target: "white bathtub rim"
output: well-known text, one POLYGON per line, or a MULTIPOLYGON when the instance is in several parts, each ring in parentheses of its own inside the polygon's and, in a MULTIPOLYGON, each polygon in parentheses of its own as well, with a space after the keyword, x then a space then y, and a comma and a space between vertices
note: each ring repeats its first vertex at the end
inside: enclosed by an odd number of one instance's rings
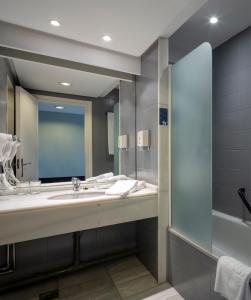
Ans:
MULTIPOLYGON (((192 240, 188 237, 174 229, 173 227, 169 227, 169 231, 181 239, 186 242, 197 250, 201 252, 210 258, 217 262, 220 256, 228 254, 221 249, 216 247, 214 243, 213 242, 213 233, 212 236, 212 248, 211 252, 192 240)), ((239 218, 229 215, 219 211, 213 210, 212 211, 212 216, 218 217, 234 223, 245 227, 249 229, 251 229, 251 222, 245 222, 243 221, 239 218)))
POLYGON ((216 210, 212 210, 212 215, 217 217, 222 218, 228 221, 230 221, 236 224, 251 228, 251 222, 249 221, 245 221, 245 222, 241 219, 237 217, 233 216, 227 214, 216 210))

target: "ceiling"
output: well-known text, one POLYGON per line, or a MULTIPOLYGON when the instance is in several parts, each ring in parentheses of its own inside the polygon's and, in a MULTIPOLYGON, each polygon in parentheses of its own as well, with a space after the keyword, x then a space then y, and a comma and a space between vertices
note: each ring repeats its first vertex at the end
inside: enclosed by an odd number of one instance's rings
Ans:
POLYGON ((218 46, 227 40, 251 25, 251 0, 208 0, 208 2, 203 6, 170 37, 171 62, 175 62, 183 56, 202 43, 206 41, 210 42, 213 48, 218 46), (210 16, 214 16, 218 17, 219 21, 216 25, 210 25, 209 20, 210 16))
POLYGON ((187 20, 206 0, 99 0, 76 0, 72 1, 66 0, 0 0, 0 20, 41 31, 89 44, 121 52, 135 56, 141 56, 144 51, 156 40, 161 36, 169 36, 187 20), (52 27, 49 22, 52 18, 61 22, 61 27, 52 27), (102 35, 111 35, 112 41, 108 43, 102 40, 102 35))
POLYGON ((104 96, 110 92, 118 83, 118 80, 113 78, 71 69, 68 69, 60 67, 44 64, 21 60, 13 59, 14 66, 20 83, 24 88, 62 93, 76 95, 81 95, 91 97, 97 97, 104 96), (59 83, 61 82, 70 82, 72 85, 68 87, 62 86, 59 83))
MULTIPOLYGON (((39 102, 38 108, 39 108, 39 111, 53 112, 60 113, 76 114, 80 115, 84 115, 84 108, 81 106, 74 106, 57 103, 59 104, 56 106, 61 106, 64 108, 62 109, 57 109, 55 104, 47 103, 43 102, 39 102)), ((39 101, 39 97, 38 100, 39 101)))

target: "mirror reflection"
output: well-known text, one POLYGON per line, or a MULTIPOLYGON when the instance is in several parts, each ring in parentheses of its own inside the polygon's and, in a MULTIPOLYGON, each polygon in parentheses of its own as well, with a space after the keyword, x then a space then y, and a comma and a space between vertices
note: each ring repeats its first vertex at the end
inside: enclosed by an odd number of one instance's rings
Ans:
POLYGON ((15 106, 14 102, 14 88, 10 80, 7 111, 7 132, 16 136, 19 141, 15 162, 9 160, 8 167, 13 164, 13 173, 19 181, 30 181, 39 180, 43 183, 60 182, 70 181, 72 177, 77 177, 82 180, 103 173, 113 172, 115 175, 119 174, 119 155, 118 146, 119 124, 119 79, 99 75, 76 70, 68 69, 34 62, 15 59, 8 59, 9 63, 15 71, 18 84, 15 89, 15 106))

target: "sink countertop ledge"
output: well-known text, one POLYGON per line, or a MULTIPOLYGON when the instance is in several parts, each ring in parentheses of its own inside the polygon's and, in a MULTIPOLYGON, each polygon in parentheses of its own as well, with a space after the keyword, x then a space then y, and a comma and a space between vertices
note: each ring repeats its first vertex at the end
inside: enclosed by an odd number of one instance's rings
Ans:
POLYGON ((82 199, 58 199, 54 200, 50 197, 71 194, 75 193, 72 190, 48 191, 42 192, 38 194, 16 195, 12 195, 0 196, 0 216, 3 214, 8 214, 28 211, 58 208, 66 207, 89 206, 94 205, 107 204, 118 201, 139 200, 149 196, 153 196, 158 194, 158 190, 156 185, 146 183, 146 188, 131 194, 127 195, 126 197, 105 195, 105 190, 103 194, 101 189, 94 189, 82 190, 76 193, 99 193, 101 194, 90 199, 86 198, 82 199))

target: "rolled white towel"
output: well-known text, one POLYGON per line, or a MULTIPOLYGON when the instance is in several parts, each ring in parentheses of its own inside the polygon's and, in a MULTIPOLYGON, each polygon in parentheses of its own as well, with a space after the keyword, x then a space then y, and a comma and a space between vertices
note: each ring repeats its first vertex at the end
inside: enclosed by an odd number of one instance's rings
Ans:
POLYGON ((133 193, 143 189, 146 187, 146 182, 144 181, 138 181, 137 185, 135 187, 130 193, 133 193))
POLYGON ((106 190, 105 194, 108 195, 112 195, 125 196, 129 194, 136 186, 138 182, 137 180, 120 180, 118 181, 108 189, 106 190))
POLYGON ((89 183, 93 182, 97 182, 97 180, 108 178, 113 177, 113 173, 111 171, 110 173, 106 173, 93 177, 87 178, 85 181, 89 183))
POLYGON ((251 268, 243 264, 237 260, 231 257, 227 256, 221 256, 218 261, 216 274, 215 287, 215 291, 219 293, 224 297, 229 300, 251 300, 251 292, 249 283, 251 278, 251 268))

